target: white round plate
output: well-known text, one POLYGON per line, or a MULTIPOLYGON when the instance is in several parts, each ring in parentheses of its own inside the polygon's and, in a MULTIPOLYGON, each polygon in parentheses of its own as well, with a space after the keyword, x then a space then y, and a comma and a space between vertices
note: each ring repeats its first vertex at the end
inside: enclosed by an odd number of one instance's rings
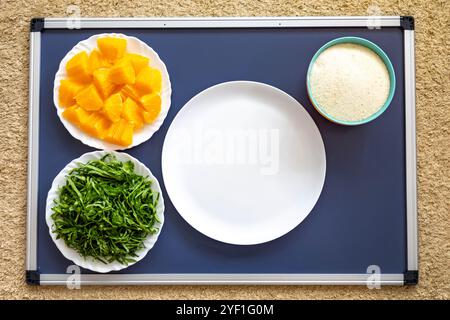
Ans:
POLYGON ((70 50, 62 60, 55 76, 54 85, 53 98, 59 118, 65 127, 73 137, 79 140, 84 144, 97 149, 108 150, 123 150, 131 148, 140 144, 148 140, 161 126, 168 112, 171 102, 171 85, 169 75, 166 66, 155 51, 145 43, 137 38, 115 33, 96 34, 85 40, 81 41, 70 50), (60 81, 67 78, 66 67, 67 62, 75 55, 82 51, 86 51, 89 54, 92 50, 97 49, 97 39, 108 36, 118 37, 127 39, 127 52, 139 54, 149 58, 149 65, 154 68, 158 69, 161 73, 162 77, 161 104, 161 111, 155 121, 146 125, 141 129, 133 134, 133 143, 125 147, 107 142, 89 135, 85 133, 76 126, 65 119, 62 115, 64 108, 59 105, 59 91, 60 81))
POLYGON ((58 189, 65 185, 67 176, 72 169, 78 167, 77 163, 86 163, 91 160, 98 160, 108 153, 104 151, 95 151, 84 154, 80 157, 70 162, 55 178, 47 197, 46 206, 46 222, 49 228, 49 232, 51 237, 63 256, 72 261, 79 266, 94 271, 103 273, 120 270, 128 267, 145 257, 148 252, 154 245, 157 240, 162 228, 164 221, 164 201, 159 183, 148 168, 142 163, 133 157, 125 153, 113 152, 108 152, 115 155, 117 159, 123 162, 131 160, 134 164, 134 172, 143 176, 148 176, 152 183, 152 190, 159 192, 159 200, 156 209, 156 213, 160 223, 155 223, 155 227, 158 228, 158 233, 148 236, 144 242, 144 248, 137 252, 138 256, 133 258, 136 262, 125 265, 115 261, 111 263, 105 264, 90 257, 84 258, 76 251, 66 245, 63 239, 56 239, 56 233, 52 232, 53 228, 52 209, 54 205, 54 200, 59 197, 58 189))
POLYGON ((273 240, 287 233, 301 223, 311 211, 319 197, 324 183, 326 168, 325 149, 319 130, 305 109, 293 98, 279 89, 262 83, 243 81, 234 81, 216 85, 205 90, 195 96, 185 105, 172 122, 165 139, 162 155, 162 169, 165 186, 170 198, 177 210, 190 225, 207 236, 226 243, 243 245, 258 244, 273 240))

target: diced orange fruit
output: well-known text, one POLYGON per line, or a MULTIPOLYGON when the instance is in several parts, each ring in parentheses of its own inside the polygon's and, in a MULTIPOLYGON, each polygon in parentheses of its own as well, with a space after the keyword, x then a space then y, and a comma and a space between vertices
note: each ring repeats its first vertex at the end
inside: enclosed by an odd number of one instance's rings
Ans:
POLYGON ((127 44, 127 40, 122 38, 114 37, 104 37, 97 39, 97 44, 102 54, 108 61, 113 62, 123 57, 126 49, 127 44))
POLYGON ((123 105, 122 98, 120 94, 121 93, 115 93, 106 99, 104 103, 104 110, 105 114, 110 121, 115 122, 119 121, 121 119, 121 115, 123 110, 123 105))
POLYGON ((138 74, 143 67, 148 66, 149 62, 149 58, 146 57, 138 54, 133 53, 129 53, 124 56, 128 59, 129 59, 134 69, 136 74, 138 74))
POLYGON ((111 122, 107 119, 99 112, 92 112, 89 116, 85 122, 79 124, 79 127, 87 133, 95 137, 103 139, 106 134, 111 124, 111 122))
POLYGON ((88 57, 86 52, 82 51, 73 57, 67 62, 66 66, 66 70, 69 77, 76 81, 84 83, 89 82, 91 79, 88 68, 88 57))
POLYGON ((126 146, 132 144, 133 125, 127 121, 122 118, 119 122, 113 123, 109 129, 104 137, 105 140, 111 143, 126 146))
POLYGON ((96 70, 95 70, 93 74, 93 81, 97 89, 103 98, 106 98, 112 94, 115 90, 117 86, 110 79, 110 70, 107 68, 100 68, 96 70))
POLYGON ((88 70, 89 74, 93 74, 96 69, 100 68, 109 67, 110 63, 104 58, 98 50, 94 49, 90 54, 88 60, 88 70))
POLYGON ((145 123, 148 124, 152 123, 157 117, 157 114, 155 117, 155 114, 152 114, 146 111, 143 111, 142 114, 143 118, 145 123))
POLYGON ((76 111, 79 120, 78 121, 78 125, 81 127, 87 124, 89 120, 89 118, 92 113, 92 112, 87 111, 80 107, 76 110, 76 111))
POLYGON ((126 53, 127 40, 119 37, 104 37, 97 39, 98 48, 88 53, 83 51, 74 56, 67 62, 66 67, 68 78, 61 81, 59 91, 59 105, 65 108, 62 113, 63 117, 91 136, 119 145, 128 146, 133 143, 133 133, 147 123, 152 123, 157 118, 161 111, 161 95, 162 79, 160 71, 149 66, 149 58, 135 53, 126 53))
POLYGON ((133 125, 128 122, 127 122, 124 127, 121 136, 121 144, 126 146, 132 144, 133 134, 133 125))
POLYGON ((121 88, 120 92, 124 101, 129 97, 136 101, 139 101, 140 96, 138 91, 131 85, 125 85, 121 88))
POLYGON ((70 107, 65 109, 62 115, 66 119, 74 124, 79 125, 83 125, 87 123, 88 119, 91 114, 91 112, 87 111, 80 107, 76 105, 70 107))
POLYGON ((101 139, 104 139, 105 135, 107 134, 108 130, 111 125, 111 121, 109 121, 106 117, 102 117, 101 119, 94 124, 94 131, 95 129, 97 133, 97 137, 101 139))
POLYGON ((119 61, 110 69, 110 78, 113 83, 118 84, 134 84, 135 80, 135 72, 133 67, 131 63, 128 59, 123 59, 119 61))
POLYGON ((87 133, 93 136, 98 136, 98 132, 95 127, 95 124, 103 118, 98 112, 92 112, 90 116, 88 118, 84 123, 80 123, 80 128, 83 130, 87 133))
POLYGON ((143 125, 143 120, 142 113, 140 108, 134 100, 130 98, 127 98, 124 103, 123 114, 123 118, 127 120, 133 125, 135 130, 136 130, 140 129, 143 125))
POLYGON ((76 109, 79 108, 77 105, 73 105, 73 106, 67 108, 63 111, 62 116, 69 121, 75 124, 78 122, 78 119, 75 112, 76 109))
POLYGON ((125 127, 126 121, 123 119, 121 119, 118 123, 118 125, 114 133, 113 139, 117 142, 115 143, 121 144, 121 139, 122 133, 125 127))
POLYGON ((103 106, 103 101, 93 84, 92 84, 87 87, 81 90, 75 97, 77 104, 83 108, 88 111, 93 111, 101 109, 103 106))
POLYGON ((159 94, 155 93, 152 93, 141 97, 140 102, 145 111, 143 114, 144 119, 145 123, 150 123, 154 121, 157 117, 161 111, 161 98, 159 94))
POLYGON ((116 131, 114 135, 114 139, 119 142, 117 143, 125 146, 131 144, 132 142, 133 129, 133 125, 129 122, 123 119, 120 120, 121 123, 120 130, 116 131))
POLYGON ((65 80, 61 80, 59 90, 59 104, 63 107, 69 107, 75 104, 76 103, 74 98, 77 93, 83 88, 83 85, 68 79, 63 79, 65 80))
POLYGON ((116 142, 114 139, 114 134, 118 127, 120 123, 120 120, 119 122, 113 123, 111 125, 108 129, 103 139, 108 142, 115 144, 116 142))
POLYGON ((157 69, 147 66, 143 68, 137 75, 135 81, 135 87, 143 94, 147 94, 153 92, 161 92, 161 85, 162 79, 160 71, 157 69))

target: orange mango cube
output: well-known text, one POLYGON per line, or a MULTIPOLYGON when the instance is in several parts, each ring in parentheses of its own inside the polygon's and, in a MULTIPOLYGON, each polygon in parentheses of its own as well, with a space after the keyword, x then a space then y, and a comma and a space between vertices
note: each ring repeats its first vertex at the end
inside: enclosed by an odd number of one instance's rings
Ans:
POLYGON ((117 144, 121 144, 121 139, 122 133, 125 127, 126 121, 123 119, 121 119, 118 123, 118 125, 115 131, 114 130, 114 134, 113 138, 115 142, 116 141, 117 144))
POLYGON ((121 93, 115 93, 106 99, 104 103, 104 110, 105 114, 110 121, 115 122, 119 121, 120 120, 123 109, 123 105, 122 98, 120 94, 121 93))
POLYGON ((135 81, 135 87, 143 94, 147 94, 153 92, 159 93, 161 91, 162 79, 161 72, 157 69, 146 66, 146 67, 142 68, 140 72, 137 75, 135 81))
POLYGON ((83 85, 65 78, 64 80, 61 80, 59 90, 59 104, 63 107, 69 107, 75 104, 75 96, 83 87, 83 85))
POLYGON ((110 68, 110 79, 113 83, 118 84, 134 84, 135 80, 135 72, 133 67, 131 63, 128 59, 123 59, 119 61, 116 64, 110 68))
POLYGON ((93 74, 95 70, 100 69, 98 68, 108 67, 111 65, 110 64, 101 54, 98 50, 94 49, 90 54, 88 58, 88 73, 93 74))
POLYGON ((124 127, 122 131, 121 138, 121 144, 126 146, 132 144, 133 134, 133 125, 128 122, 127 122, 124 127))
POLYGON ((69 77, 74 80, 83 83, 88 83, 91 79, 89 72, 88 65, 88 57, 86 52, 82 51, 74 56, 67 62, 66 66, 66 70, 69 77))
POLYGON ((70 107, 65 109, 62 115, 66 119, 72 123, 76 125, 83 125, 87 123, 88 119, 91 114, 91 112, 87 111, 80 107, 76 105, 70 107))
POLYGON ((105 58, 110 62, 114 62, 119 59, 123 57, 126 49, 127 44, 127 40, 122 38, 114 37, 104 37, 97 39, 97 44, 100 51, 105 58))
POLYGON ((77 105, 73 105, 73 106, 67 108, 63 111, 62 115, 65 119, 74 124, 76 124, 78 123, 78 119, 75 112, 76 109, 79 108, 77 105))
POLYGON ((152 93, 141 97, 140 101, 141 105, 144 109, 143 116, 145 123, 150 123, 154 121, 157 117, 161 111, 161 98, 159 94, 155 93, 152 93))
POLYGON ((104 138, 107 141, 111 143, 126 146, 130 145, 132 143, 133 125, 127 121, 122 119, 117 122, 112 124, 108 130, 104 138))
POLYGON ((94 129, 97 133, 97 137, 101 139, 104 139, 105 135, 107 134, 108 130, 111 125, 111 121, 110 121, 105 117, 103 117, 97 121, 94 125, 94 129))
POLYGON ((95 123, 101 119, 103 117, 98 113, 93 111, 84 123, 80 123, 80 128, 84 131, 92 136, 96 137, 98 133, 96 129, 95 131, 95 123))
POLYGON ((146 57, 138 54, 133 53, 129 53, 124 56, 131 62, 136 74, 138 74, 141 70, 143 68, 149 64, 149 58, 146 57))
POLYGON ((93 136, 98 138, 102 138, 105 136, 108 129, 110 125, 110 123, 101 113, 97 112, 93 112, 88 118, 86 122, 82 124, 80 124, 80 126, 84 131, 93 136))
POLYGON ((150 123, 154 122, 154 121, 157 117, 157 115, 151 113, 146 111, 143 111, 142 114, 144 121, 146 124, 150 124, 150 123))
POLYGON ((125 98, 130 98, 136 101, 139 101, 140 96, 138 91, 131 85, 125 85, 121 88, 120 92, 124 101, 127 99, 125 98))
POLYGON ((116 142, 114 139, 114 135, 115 131, 117 128, 119 124, 119 122, 115 122, 117 123, 112 123, 110 127, 108 129, 103 139, 108 142, 115 144, 116 142))
POLYGON ((93 74, 93 82, 95 85, 97 89, 103 98, 107 98, 109 96, 114 92, 116 88, 116 84, 113 83, 110 79, 110 70, 106 68, 102 68, 95 70, 93 74))
POLYGON ((87 87, 79 92, 75 97, 77 104, 83 108, 88 111, 93 111, 100 110, 103 106, 103 101, 93 84, 92 84, 87 87))
POLYGON ((140 129, 143 125, 143 119, 141 110, 137 103, 132 99, 128 97, 125 101, 123 111, 123 118, 129 121, 133 126, 135 130, 136 130, 140 129))

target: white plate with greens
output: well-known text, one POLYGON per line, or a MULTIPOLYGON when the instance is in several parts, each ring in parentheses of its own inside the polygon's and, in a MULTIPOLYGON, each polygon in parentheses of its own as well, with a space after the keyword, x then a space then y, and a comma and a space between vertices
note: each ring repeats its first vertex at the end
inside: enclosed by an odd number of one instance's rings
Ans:
POLYGON ((103 273, 123 269, 143 259, 156 242, 164 222, 164 201, 159 183, 148 168, 136 159, 125 153, 101 151, 87 153, 69 163, 56 177, 48 194, 46 205, 46 220, 51 237, 62 254, 79 266, 90 270, 103 273))

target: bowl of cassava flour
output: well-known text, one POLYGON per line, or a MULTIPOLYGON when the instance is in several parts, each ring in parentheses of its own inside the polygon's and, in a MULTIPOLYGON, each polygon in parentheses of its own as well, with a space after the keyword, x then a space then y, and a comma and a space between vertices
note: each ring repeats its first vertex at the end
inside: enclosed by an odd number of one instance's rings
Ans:
POLYGON ((384 112, 392 101, 395 89, 395 76, 392 64, 385 52, 371 41, 356 37, 342 37, 331 41, 322 46, 313 57, 309 66, 307 74, 307 89, 310 100, 319 113, 332 122, 344 125, 360 125, 374 120, 384 112))

